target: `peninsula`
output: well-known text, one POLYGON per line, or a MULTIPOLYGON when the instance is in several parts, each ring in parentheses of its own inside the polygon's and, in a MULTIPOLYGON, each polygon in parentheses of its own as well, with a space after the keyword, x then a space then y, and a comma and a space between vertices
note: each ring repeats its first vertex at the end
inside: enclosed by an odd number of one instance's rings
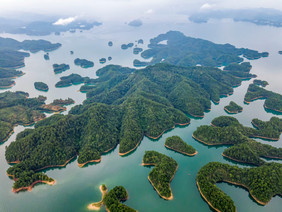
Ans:
POLYGON ((282 179, 282 165, 277 163, 268 163, 262 166, 254 168, 241 168, 234 166, 217 162, 210 162, 199 170, 196 180, 197 180, 197 185, 200 193, 204 199, 215 211, 228 212, 233 212, 237 211, 234 203, 232 199, 216 186, 214 184, 221 182, 226 182, 231 184, 238 185, 247 189, 254 200, 258 203, 262 205, 266 205, 270 201, 273 196, 282 194, 281 177, 282 179))
POLYGON ((247 92, 244 98, 244 102, 248 104, 252 101, 259 99, 265 99, 264 106, 264 108, 270 111, 274 111, 276 113, 282 114, 282 95, 271 91, 269 91, 255 84, 250 84, 248 88, 247 92))

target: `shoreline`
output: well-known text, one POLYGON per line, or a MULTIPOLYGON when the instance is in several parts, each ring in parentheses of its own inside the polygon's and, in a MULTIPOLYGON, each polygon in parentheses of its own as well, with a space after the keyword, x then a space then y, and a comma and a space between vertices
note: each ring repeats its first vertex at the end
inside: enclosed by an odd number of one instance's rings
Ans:
MULTIPOLYGON (((208 204, 211 208, 217 212, 221 212, 221 211, 213 206, 207 199, 203 194, 200 188, 198 181, 196 181, 197 186, 200 193, 203 198, 208 204)), ((237 212, 237 208, 236 209, 235 207, 236 211, 237 212)))
POLYGON ((99 189, 102 194, 102 199, 98 202, 90 203, 87 207, 88 210, 100 210, 100 209, 104 204, 104 198, 107 193, 108 189, 106 187, 106 190, 102 190, 102 184, 101 186, 100 184, 99 189), (99 205, 101 206, 96 206, 99 205))
POLYGON ((225 182, 236 185, 246 188, 253 199, 259 204, 263 205, 267 205, 269 202, 270 201, 266 202, 263 202, 259 200, 252 194, 247 186, 243 184, 230 181, 226 180, 223 180, 223 182, 225 182))
POLYGON ((65 164, 59 165, 48 165, 44 167, 34 170, 36 172, 49 168, 53 168, 64 167, 72 160, 77 156, 77 154, 75 155, 64 163, 65 164))
MULTIPOLYGON (((162 196, 154 185, 152 181, 150 179, 148 175, 148 178, 149 182, 150 182, 154 189, 155 190, 157 191, 158 195, 162 198, 166 200, 173 200, 173 195, 170 184, 175 175, 177 170, 179 166, 177 164, 177 166, 172 177, 171 178, 168 184, 169 184, 169 188, 171 193, 170 197, 168 197, 162 196)), ((142 165, 145 166, 154 166, 157 164, 151 163, 146 163, 142 162, 142 165)))
POLYGON ((13 83, 7 86, 0 86, 0 89, 7 89, 12 87, 17 84, 16 83, 14 80, 13 83))
POLYGON ((128 151, 124 153, 120 153, 119 151, 119 154, 120 156, 124 156, 130 153, 136 149, 140 144, 144 137, 144 133, 138 142, 135 147, 134 147, 128 151))
POLYGON ((144 137, 145 136, 152 139, 156 140, 162 136, 166 131, 173 129, 178 125, 181 126, 185 126, 190 124, 190 122, 186 122, 188 123, 175 123, 173 126, 173 127, 167 129, 162 132, 159 136, 155 137, 153 137, 145 134, 144 133, 142 137, 136 145, 135 147, 128 151, 124 153, 120 153, 119 151, 119 154, 120 156, 124 156, 135 150, 140 144, 144 137))
POLYGON ((0 141, 0 144, 6 142, 14 132, 14 127, 2 141, 0 141))
POLYGON ((159 139, 166 131, 173 129, 178 125, 181 126, 185 126, 190 124, 190 122, 186 122, 188 123, 175 123, 172 127, 165 130, 159 135, 157 137, 153 137, 146 134, 145 135, 145 136, 155 140, 159 139))
POLYGON ((193 133, 192 136, 195 140, 196 140, 206 145, 211 146, 227 145, 233 145, 231 144, 225 143, 213 144, 207 143, 195 137, 193 133))
POLYGON ((261 96, 257 97, 256 97, 252 99, 251 99, 248 101, 245 100, 245 98, 244 98, 244 102, 248 104, 249 104, 253 101, 254 101, 258 99, 263 99, 261 100, 266 99, 265 97, 261 96))
POLYGON ((167 148, 175 151, 188 156, 194 156, 199 152, 195 151, 195 152, 191 154, 178 150, 175 149, 166 145, 166 144, 163 145, 167 148))
POLYGON ((241 110, 233 111, 229 111, 228 108, 227 110, 225 106, 224 109, 224 110, 230 114, 237 114, 243 111, 243 109, 241 110))
POLYGON ((22 187, 15 189, 13 187, 12 192, 17 193, 23 190, 33 191, 32 190, 33 188, 36 184, 41 183, 47 184, 49 185, 53 185, 57 182, 55 180, 51 181, 38 180, 34 182, 29 186, 23 187, 22 187))
POLYGON ((234 161, 241 163, 249 164, 257 166, 258 166, 260 165, 250 162, 243 161, 236 159, 235 159, 222 153, 222 156, 231 160, 234 161))
POLYGON ((264 105, 263 105, 265 109, 272 110, 276 112, 282 113, 282 111, 275 109, 270 108, 265 105, 265 102, 264 105))
POLYGON ((87 164, 90 163, 94 163, 94 162, 98 163, 101 162, 101 156, 100 159, 94 160, 90 160, 84 163, 78 163, 77 161, 78 166, 81 168, 87 164))
MULTIPOLYGON (((100 159, 95 160, 94 158, 94 160, 90 160, 84 163, 78 163, 77 161, 78 166, 81 168, 87 164, 89 163, 93 163, 93 162, 97 163, 101 162, 102 156, 101 158, 102 155, 100 157, 100 159)), ((103 155, 104 154, 114 149, 116 146, 115 146, 111 148, 107 150, 106 150, 102 153, 103 155)))

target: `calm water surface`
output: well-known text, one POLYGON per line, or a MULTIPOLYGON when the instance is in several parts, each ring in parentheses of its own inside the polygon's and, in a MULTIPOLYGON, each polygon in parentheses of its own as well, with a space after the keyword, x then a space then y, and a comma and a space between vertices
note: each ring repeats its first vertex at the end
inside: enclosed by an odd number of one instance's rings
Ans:
MULTIPOLYGON (((235 88, 233 96, 221 99, 220 104, 212 106, 212 110, 202 119, 192 119, 190 125, 185 127, 178 127, 166 133, 156 142, 145 137, 138 148, 131 154, 122 158, 118 154, 118 148, 107 154, 102 156, 102 163, 92 164, 80 169, 75 159, 64 168, 58 168, 46 170, 47 175, 57 180, 55 186, 41 185, 36 187, 30 192, 21 192, 15 195, 11 190, 13 181, 6 176, 6 171, 9 166, 5 160, 5 147, 15 140, 16 134, 24 130, 23 126, 16 127, 15 132, 10 139, 0 146, 0 211, 7 212, 38 212, 87 211, 87 205, 92 202, 99 201, 101 197, 98 185, 105 183, 110 189, 117 185, 122 185, 129 191, 129 199, 126 204, 140 211, 212 211, 201 197, 196 186, 196 174, 201 167, 212 160, 232 164, 236 164, 223 158, 221 154, 226 147, 208 147, 192 139, 191 135, 198 126, 210 123, 214 117, 226 114, 222 108, 232 100, 244 107, 244 111, 234 116, 244 125, 251 126, 251 119, 256 118, 268 120, 274 115, 263 110, 263 100, 254 101, 249 105, 243 104, 243 98, 251 81, 244 81, 240 87, 235 88), (178 162, 179 167, 171 184, 174 200, 166 201, 160 198, 149 182, 147 178, 151 168, 141 166, 142 158, 146 150, 156 150, 174 158, 178 162), (178 135, 188 143, 195 147, 199 154, 193 157, 187 157, 169 150, 164 147, 165 138, 173 135, 178 135)), ((63 88, 54 88, 60 77, 73 73, 77 73, 83 76, 96 77, 96 70, 107 64, 117 64, 132 67, 133 60, 141 56, 131 54, 133 49, 121 50, 120 45, 124 43, 133 42, 141 38, 145 41, 144 45, 137 45, 146 48, 150 38, 154 37, 169 30, 180 30, 189 36, 207 39, 217 43, 230 43, 236 46, 270 52, 270 57, 250 62, 253 66, 252 73, 257 74, 259 79, 267 80, 270 84, 267 88, 273 91, 281 93, 282 89, 281 81, 282 77, 282 56, 277 53, 282 47, 282 29, 270 27, 262 27, 244 23, 220 22, 213 22, 206 24, 178 23, 173 24, 145 25, 139 28, 131 28, 126 25, 105 24, 88 32, 76 33, 65 33, 60 36, 51 35, 40 38, 64 44, 57 50, 50 53, 50 61, 43 60, 43 51, 32 55, 25 60, 26 66, 22 69, 26 74, 16 80, 16 84, 10 91, 22 90, 29 93, 32 98, 41 95, 47 96, 47 104, 57 98, 73 98, 77 104, 81 104, 85 98, 85 94, 78 92, 80 85, 63 88), (73 60, 77 57, 92 60, 95 64, 94 68, 84 69, 74 65, 73 60), (70 65, 70 70, 56 75, 52 72, 52 63, 66 63, 70 65), (49 86, 49 92, 42 92, 35 90, 33 84, 36 80, 46 82, 49 86), (102 65, 98 62, 100 58, 112 56, 112 61, 102 65), (113 47, 106 46, 109 40, 113 41, 113 47), (74 50, 74 54, 70 56, 70 50, 74 50)), ((217 185, 226 192, 234 200, 239 212, 254 211, 262 212, 273 211, 280 211, 282 204, 281 198, 276 196, 265 206, 261 206, 252 200, 247 191, 239 187, 223 183, 217 185)), ((1 36, 10 37, 20 40, 29 39, 40 39, 33 36, 2 34, 1 36)), ((276 147, 282 147, 281 140, 273 142, 256 139, 260 142, 270 144, 276 147)), ((106 211, 103 207, 100 211, 106 211)))

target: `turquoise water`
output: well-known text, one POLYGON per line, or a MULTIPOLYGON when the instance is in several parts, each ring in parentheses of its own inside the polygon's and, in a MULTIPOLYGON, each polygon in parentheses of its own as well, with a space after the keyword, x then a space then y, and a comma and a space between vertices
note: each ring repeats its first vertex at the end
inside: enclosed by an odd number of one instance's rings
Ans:
MULTIPOLYGON (((234 115, 244 125, 251 126, 251 119, 256 118, 268 120, 274 115, 263 110, 263 100, 258 100, 247 105, 242 102, 250 81, 244 81, 240 87, 235 88, 233 96, 221 99, 218 105, 213 104, 210 112, 206 113, 204 119, 192 119, 190 125, 185 127, 178 127, 165 133, 159 140, 155 141, 145 137, 137 149, 130 155, 123 157, 118 156, 118 148, 103 156, 101 163, 88 165, 83 168, 79 168, 75 159, 64 168, 47 169, 46 173, 57 181, 54 186, 45 185, 35 186, 31 192, 21 192, 15 195, 11 190, 13 181, 6 176, 6 171, 9 166, 5 160, 5 146, 15 140, 15 135, 26 128, 20 126, 16 127, 15 132, 5 143, 0 146, 0 211, 6 212, 25 212, 50 211, 54 212, 71 211, 87 211, 87 204, 101 200, 101 194, 98 186, 103 183, 112 188, 116 185, 122 185, 128 190, 129 198, 125 203, 139 211, 211 211, 209 207, 201 197, 196 186, 196 174, 201 167, 211 161, 218 161, 231 164, 236 164, 223 158, 221 154, 226 147, 209 147, 194 140, 191 136, 193 132, 198 126, 210 123, 212 119, 220 115, 227 115, 222 108, 232 100, 245 108, 242 113, 234 115), (147 178, 151 168, 141 166, 143 154, 147 150, 156 150, 174 158, 178 162, 179 167, 173 180, 171 186, 174 197, 173 201, 166 201, 160 198, 149 182, 147 178), (165 139, 173 135, 178 135, 197 150, 198 154, 193 157, 188 157, 167 149, 164 146, 165 139)), ((217 22, 205 24, 179 23, 172 25, 161 25, 157 27, 150 25, 145 25, 139 28, 132 28, 122 25, 111 26, 105 24, 88 32, 78 33, 65 33, 61 36, 47 36, 42 38, 55 42, 59 42, 63 44, 62 48, 50 53, 50 61, 44 61, 43 52, 39 52, 26 59, 26 66, 22 69, 26 74, 16 80, 16 86, 9 90, 21 90, 29 92, 31 97, 41 95, 47 96, 47 103, 54 99, 72 97, 78 105, 85 99, 85 95, 77 91, 80 85, 63 88, 53 87, 60 77, 74 73, 95 78, 97 69, 110 63, 98 64, 99 58, 113 56, 112 64, 118 64, 132 67, 132 61, 140 56, 133 55, 131 50, 121 50, 120 45, 143 38, 146 44, 140 46, 144 48, 151 38, 170 29, 179 30, 190 36, 203 38, 218 43, 230 43, 240 47, 246 47, 262 51, 270 51, 270 57, 251 62, 253 66, 252 73, 258 74, 258 78, 267 80, 269 84, 268 89, 281 93, 282 87, 281 83, 282 75, 282 56, 277 54, 277 50, 282 50, 282 29, 267 27, 262 27, 244 23, 236 23, 217 22), (84 69, 74 65, 73 60, 77 57, 92 60, 95 64, 94 68, 84 69), (68 63, 72 69, 57 75, 53 74, 52 63, 68 63), (48 93, 37 91, 33 86, 34 81, 43 81, 49 85, 48 93), (109 40, 113 40, 113 47, 106 46, 109 40), (74 55, 70 55, 69 50, 74 50, 74 55)), ((223 183, 217 184, 234 200, 239 212, 252 211, 279 211, 282 206, 281 198, 276 196, 265 206, 261 206, 252 200, 247 191, 239 187, 223 183)), ((273 142, 256 139, 261 142, 270 144, 276 147, 281 147, 281 140, 273 142)), ((34 38, 29 36, 17 35, 5 35, 21 40, 34 38)), ((106 211, 103 207, 100 211, 106 211)))

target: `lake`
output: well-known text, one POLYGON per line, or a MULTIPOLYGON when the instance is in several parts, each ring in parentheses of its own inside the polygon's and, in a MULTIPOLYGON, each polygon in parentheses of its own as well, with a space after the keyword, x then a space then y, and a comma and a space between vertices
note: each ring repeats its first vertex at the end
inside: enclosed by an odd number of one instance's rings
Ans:
MULTIPOLYGON (((21 192, 17 194, 12 192, 13 181, 6 176, 6 171, 9 166, 5 159, 5 147, 15 140, 16 134, 24 130, 23 126, 16 127, 15 132, 4 144, 0 145, 0 211, 7 212, 37 212, 88 211, 87 205, 101 200, 100 186, 103 182, 110 189, 117 185, 123 185, 127 190, 130 198, 124 203, 140 212, 169 211, 212 211, 200 195, 196 185, 196 176, 198 171, 202 166, 211 161, 217 161, 234 165, 235 163, 224 159, 221 154, 227 146, 215 147, 210 147, 196 141, 192 138, 192 134, 199 125, 209 125, 213 118, 222 115, 227 115, 223 109, 230 101, 234 101, 244 108, 243 112, 232 116, 236 117, 243 125, 250 126, 253 118, 268 120, 274 115, 265 111, 263 107, 263 100, 258 100, 248 105, 243 103, 244 96, 251 81, 243 81, 241 86, 234 89, 234 94, 221 100, 218 105, 212 104, 211 112, 205 113, 204 119, 192 119, 191 124, 185 127, 179 127, 167 132, 159 140, 151 140, 145 136, 138 148, 128 156, 120 157, 117 148, 102 157, 102 161, 97 164, 90 164, 83 168, 79 168, 75 159, 64 168, 49 169, 45 171, 49 177, 55 178, 56 182, 55 186, 43 185, 35 186, 31 192, 21 192), (146 150, 155 150, 172 157, 178 162, 179 166, 171 185, 174 198, 171 202, 161 199, 149 182, 147 178, 151 168, 141 166, 143 155, 146 150), (178 135, 197 150, 198 154, 193 157, 188 157, 164 148, 165 139, 173 135, 178 135)), ((136 28, 123 24, 106 23, 89 31, 70 33, 63 33, 59 36, 54 35, 39 37, 21 35, 1 34, 0 36, 14 38, 18 40, 31 39, 44 39, 54 42, 62 42, 62 47, 55 51, 49 53, 51 59, 45 62, 41 51, 25 59, 26 66, 20 70, 27 74, 15 80, 16 84, 10 91, 27 91, 32 98, 42 94, 47 97, 47 104, 58 98, 72 98, 80 105, 87 96, 78 91, 81 85, 62 88, 54 88, 60 77, 75 73, 85 76, 96 78, 96 71, 105 65, 112 64, 133 67, 133 59, 140 59, 140 55, 133 55, 133 49, 122 50, 120 46, 124 43, 134 42, 141 38, 144 40, 144 44, 138 46, 146 49, 150 39, 169 30, 179 30, 188 36, 202 38, 218 43, 229 43, 237 47, 241 47, 270 52, 269 57, 251 61, 253 66, 251 73, 258 75, 258 79, 268 80, 269 84, 266 88, 279 93, 282 91, 282 55, 277 54, 282 48, 282 28, 277 28, 265 26, 258 26, 248 23, 234 23, 230 21, 216 21, 203 24, 197 24, 184 21, 182 23, 154 24, 146 24, 136 28), (95 64, 93 68, 84 69, 74 65, 74 61, 76 57, 94 61, 95 64), (52 68, 53 63, 65 63, 70 65, 70 69, 60 74, 55 75, 52 68), (48 92, 37 91, 32 84, 36 81, 42 81, 48 84, 49 88, 48 92), (101 57, 109 58, 110 55, 113 59, 103 65, 98 62, 101 57), (108 47, 108 41, 113 41, 113 47, 108 47), (72 49, 74 54, 69 54, 72 49)), ((217 185, 234 200, 238 212, 253 211, 259 212, 280 211, 282 207, 281 197, 276 196, 265 206, 261 206, 254 202, 247 191, 242 188, 224 183, 217 185)), ((255 140, 278 147, 282 147, 282 139, 274 142, 257 139, 255 140)), ((105 211, 104 207, 99 211, 105 211)), ((0 90, 1 93, 7 90, 0 90)))

